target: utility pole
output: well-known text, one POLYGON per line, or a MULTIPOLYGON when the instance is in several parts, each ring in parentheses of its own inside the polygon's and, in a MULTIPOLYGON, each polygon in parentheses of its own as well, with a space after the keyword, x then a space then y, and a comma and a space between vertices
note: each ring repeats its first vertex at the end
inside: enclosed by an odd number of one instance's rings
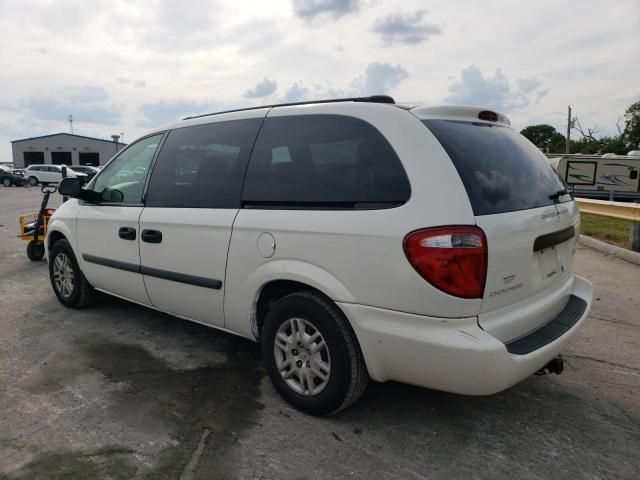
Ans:
POLYGON ((68 118, 68 119, 70 126, 70 133, 73 134, 73 118, 71 114, 70 114, 68 118))
POLYGON ((568 154, 570 153, 570 134, 572 122, 572 115, 571 117, 572 110, 570 105, 569 104, 568 109, 567 125, 566 138, 566 144, 565 153, 568 154))

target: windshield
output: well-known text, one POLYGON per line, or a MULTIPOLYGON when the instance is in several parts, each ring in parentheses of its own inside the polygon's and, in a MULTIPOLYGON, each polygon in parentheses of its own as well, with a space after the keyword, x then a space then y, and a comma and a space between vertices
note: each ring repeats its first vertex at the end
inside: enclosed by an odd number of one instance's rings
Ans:
POLYGON ((462 180, 470 200, 475 215, 487 215, 541 207, 571 200, 571 196, 566 194, 565 187, 542 153, 524 137, 514 130, 503 126, 472 122, 441 120, 424 120, 423 122, 442 145, 453 162, 462 180))

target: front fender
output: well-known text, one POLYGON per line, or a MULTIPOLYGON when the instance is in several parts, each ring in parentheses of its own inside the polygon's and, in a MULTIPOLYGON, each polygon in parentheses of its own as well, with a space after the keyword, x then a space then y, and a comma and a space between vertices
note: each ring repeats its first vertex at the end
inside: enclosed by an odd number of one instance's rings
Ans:
POLYGON ((76 219, 81 207, 76 200, 69 200, 58 207, 50 219, 48 224, 48 228, 45 243, 45 254, 48 259, 48 254, 51 236, 56 232, 63 235, 70 244, 77 257, 76 226, 76 219))

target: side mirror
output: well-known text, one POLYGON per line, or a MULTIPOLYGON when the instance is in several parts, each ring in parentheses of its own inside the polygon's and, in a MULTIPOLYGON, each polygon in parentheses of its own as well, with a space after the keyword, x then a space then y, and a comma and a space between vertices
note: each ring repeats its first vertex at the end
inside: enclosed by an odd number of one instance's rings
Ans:
POLYGON ((82 182, 77 178, 71 178, 65 178, 59 183, 58 191, 61 195, 76 198, 80 198, 82 191, 82 182))

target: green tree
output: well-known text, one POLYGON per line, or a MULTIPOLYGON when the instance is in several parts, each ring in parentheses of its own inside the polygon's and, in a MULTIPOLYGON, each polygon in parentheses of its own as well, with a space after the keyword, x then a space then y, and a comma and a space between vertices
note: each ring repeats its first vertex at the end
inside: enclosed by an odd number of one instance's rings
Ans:
POLYGON ((603 137, 599 139, 601 143, 601 149, 603 153, 614 153, 618 155, 625 155, 631 148, 629 149, 621 135, 617 136, 611 137, 603 137))
POLYGON ((631 105, 627 108, 624 115, 625 125, 621 136, 629 149, 636 149, 640 148, 640 100, 631 105))
POLYGON ((556 132, 551 138, 548 145, 549 151, 551 153, 564 153, 566 148, 566 137, 560 133, 556 132))
POLYGON ((558 133, 553 126, 546 124, 530 125, 523 129, 520 133, 531 141, 535 145, 539 148, 543 148, 544 149, 548 147, 551 141, 558 133))
POLYGON ((601 154, 606 152, 602 152, 602 145, 599 140, 591 138, 584 137, 578 140, 571 140, 570 145, 570 153, 591 154, 601 154))

